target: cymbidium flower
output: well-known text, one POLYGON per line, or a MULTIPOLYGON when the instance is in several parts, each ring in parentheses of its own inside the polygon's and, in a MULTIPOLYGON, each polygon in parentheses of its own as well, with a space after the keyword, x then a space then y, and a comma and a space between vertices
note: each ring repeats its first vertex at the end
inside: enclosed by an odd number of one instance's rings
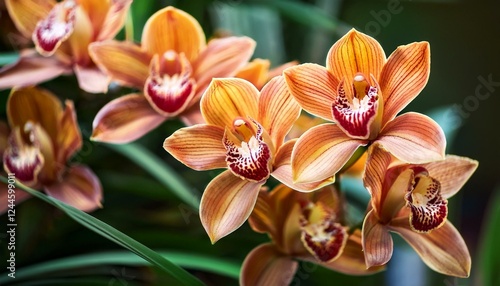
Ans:
POLYGON ((315 64, 304 64, 284 70, 284 75, 291 92, 300 105, 308 112, 335 123, 322 124, 309 130, 298 141, 293 152, 292 159, 294 178, 297 182, 311 182, 330 177, 340 170, 359 146, 364 146, 376 142, 402 161, 414 163, 423 163, 444 158, 445 140, 443 131, 433 120, 422 114, 410 112, 395 117, 409 102, 415 98, 427 83, 430 69, 430 51, 428 42, 420 42, 398 47, 387 60, 379 43, 374 39, 353 29, 332 46, 327 57, 326 68, 315 64))
POLYGON ((81 165, 66 166, 68 161, 74 153, 80 149, 82 144, 82 139, 72 101, 66 101, 64 110, 59 100, 51 93, 40 88, 30 87, 19 89, 13 89, 7 103, 7 113, 11 131, 8 141, 8 145, 3 154, 3 165, 6 172, 15 174, 16 180, 25 185, 37 189, 43 189, 50 196, 85 211, 91 211, 101 206, 102 192, 100 181, 97 177, 87 166, 81 165))
POLYGON ((382 270, 382 267, 375 267, 367 269, 364 262, 364 257, 361 246, 361 234, 359 230, 355 230, 350 235, 344 221, 344 203, 335 187, 331 185, 310 193, 303 193, 295 191, 284 185, 279 185, 270 192, 262 190, 259 194, 255 208, 248 220, 253 230, 268 234, 272 242, 262 244, 254 249, 247 255, 241 270, 240 285, 287 285, 291 283, 298 266, 297 260, 308 261, 336 271, 351 275, 361 275, 370 274, 382 270))
POLYGON ((86 0, 66 0, 59 2, 52 0, 5 0, 10 15, 19 31, 25 36, 32 39, 35 44, 36 49, 22 50, 20 59, 15 63, 0 70, 0 88, 7 88, 32 85, 47 81, 60 75, 73 72, 76 76, 80 86, 85 91, 95 93, 106 92, 109 81, 109 77, 99 70, 90 57, 88 51, 89 43, 113 38, 119 31, 123 25, 132 0, 104 0, 100 1, 86 0))
POLYGON ((163 147, 177 159, 194 170, 207 170, 221 168, 228 169, 212 180, 206 188, 201 199, 200 212, 201 221, 210 238, 213 243, 241 226, 250 214, 255 204, 260 188, 271 175, 286 184, 305 191, 319 188, 323 184, 331 183, 332 179, 310 184, 293 185, 291 176, 290 156, 295 140, 284 143, 285 136, 300 113, 300 108, 288 91, 283 78, 279 75, 265 85, 260 93, 251 83, 242 79, 214 79, 203 96, 201 102, 201 112, 206 123, 180 129, 165 140, 163 147))
POLYGON ((241 78, 251 82, 260 90, 268 81, 276 76, 281 76, 284 69, 294 66, 298 64, 298 62, 294 61, 289 62, 276 67, 272 69, 269 68, 271 64, 269 60, 265 59, 256 58, 250 62, 242 68, 236 73, 234 77, 241 78))
POLYGON ((370 209, 365 218, 363 226, 363 246, 367 267, 386 264, 392 256, 393 244, 389 231, 395 232, 402 236, 415 250, 429 267, 438 272, 449 275, 461 277, 467 277, 470 271, 471 261, 467 247, 461 235, 447 219, 448 208, 447 199, 457 193, 476 169, 479 162, 466 158, 448 154, 444 160, 423 164, 409 164, 398 161, 387 152, 379 148, 373 148, 370 152, 363 180, 371 195, 370 209))
POLYGON ((232 37, 211 40, 207 45, 202 28, 192 16, 173 7, 167 7, 155 13, 147 22, 143 30, 141 47, 129 42, 106 41, 92 44, 89 51, 98 65, 115 80, 124 85, 136 88, 144 92, 126 95, 110 102, 100 110, 94 121, 93 140, 115 143, 124 143, 132 141, 142 136, 169 118, 179 116, 189 125, 202 122, 198 106, 199 99, 213 77, 230 77, 250 59, 256 43, 248 37, 232 37))

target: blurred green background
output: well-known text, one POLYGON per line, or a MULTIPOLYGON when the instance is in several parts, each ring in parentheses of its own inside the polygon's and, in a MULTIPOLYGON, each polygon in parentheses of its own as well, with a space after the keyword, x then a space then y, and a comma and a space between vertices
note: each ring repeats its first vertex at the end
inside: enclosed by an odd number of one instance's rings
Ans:
MULTIPOLYGON (((479 168, 459 194, 450 200, 450 219, 463 235, 473 258, 471 278, 455 279, 434 273, 421 263, 411 249, 401 242, 386 272, 367 277, 350 277, 305 264, 301 265, 292 285, 484 285, 500 285, 500 248, 496 245, 500 238, 500 212, 499 145, 500 71, 500 2, 491 0, 467 1, 439 0, 392 1, 262 0, 201 0, 179 1, 135 0, 132 7, 134 38, 139 41, 143 25, 149 16, 164 6, 173 5, 191 14, 200 22, 208 36, 221 32, 250 36, 258 42, 255 57, 270 58, 274 66, 288 61, 313 62, 324 65, 327 52, 333 43, 352 27, 375 37, 383 46, 387 56, 398 46, 417 41, 429 41, 431 46, 431 73, 429 83, 423 91, 406 109, 424 113, 436 119, 447 132, 449 153, 470 157, 479 161, 479 168)), ((196 212, 136 164, 103 144, 88 141, 93 117, 106 102, 128 92, 122 88, 113 88, 109 94, 86 94, 78 89, 73 77, 62 77, 42 85, 64 98, 74 99, 85 142, 83 148, 73 161, 89 164, 100 177, 104 187, 104 208, 92 214, 153 249, 193 254, 196 261, 200 255, 222 258, 238 268, 248 252, 260 243, 267 241, 267 236, 251 232, 247 224, 236 232, 212 246, 201 225, 196 212)), ((98 252, 122 249, 71 220, 57 209, 33 198, 18 207, 18 270, 46 263, 51 260, 98 252)), ((153 267, 130 264, 110 263, 105 265, 96 264, 64 270, 55 266, 16 283, 24 285, 176 285, 153 267)), ((138 142, 179 172, 198 194, 217 172, 198 173, 187 169, 163 150, 160 143, 182 124, 177 121, 169 121, 138 142)), ((0 30, 3 40, 0 59, 4 64, 10 62, 22 43, 12 36, 7 13, 1 9, 0 30)), ((208 271, 190 269, 193 273, 209 285, 238 285, 236 279, 208 271)), ((4 229, 0 232, 2 264, 6 253, 4 229)), ((9 91, 1 91, 1 112, 5 117, 5 101, 9 91)))

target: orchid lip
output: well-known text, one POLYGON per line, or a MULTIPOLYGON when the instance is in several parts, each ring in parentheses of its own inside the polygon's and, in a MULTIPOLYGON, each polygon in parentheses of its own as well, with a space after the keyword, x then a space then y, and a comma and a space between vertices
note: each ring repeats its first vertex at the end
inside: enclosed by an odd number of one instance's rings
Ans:
POLYGON ((196 91, 196 83, 192 76, 192 70, 191 65, 183 54, 178 54, 173 51, 167 51, 161 56, 155 55, 151 61, 150 70, 150 75, 145 84, 144 93, 153 108, 159 113, 168 117, 176 116, 187 108, 191 103, 196 91))
POLYGON ((226 149, 226 161, 229 169, 237 176, 250 181, 259 182, 265 180, 270 176, 273 156, 272 149, 266 141, 264 134, 266 132, 258 122, 252 119, 248 120, 241 118, 236 118, 233 122, 233 126, 232 130, 226 129, 224 136, 223 143, 226 149))
POLYGON ((359 73, 353 78, 353 93, 350 97, 346 92, 343 80, 338 87, 338 93, 332 105, 332 114, 339 127, 349 136, 356 139, 372 139, 377 137, 379 129, 378 122, 381 118, 379 87, 371 85, 363 74, 359 73))

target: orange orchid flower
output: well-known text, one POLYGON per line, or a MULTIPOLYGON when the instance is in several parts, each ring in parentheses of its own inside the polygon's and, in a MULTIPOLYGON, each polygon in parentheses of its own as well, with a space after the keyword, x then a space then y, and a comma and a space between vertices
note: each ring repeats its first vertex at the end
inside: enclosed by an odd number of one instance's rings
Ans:
POLYGON ((245 66, 238 71, 234 77, 241 78, 251 82, 257 87, 260 91, 264 85, 270 80, 276 76, 282 75, 283 71, 288 68, 294 66, 298 64, 295 60, 281 65, 272 69, 269 68, 271 64, 269 60, 265 59, 256 58, 250 62, 245 66))
POLYGON ((367 269, 364 262, 364 257, 361 245, 361 231, 355 230, 352 234, 348 234, 348 227, 344 226, 344 203, 337 189, 332 185, 310 193, 297 192, 284 185, 280 184, 270 192, 260 191, 256 206, 249 219, 250 226, 257 232, 268 234, 273 242, 262 244, 254 249, 247 255, 241 270, 240 285, 287 285, 291 283, 298 266, 297 260, 308 261, 336 271, 351 275, 366 275, 381 271, 384 267, 374 267, 367 269))
POLYGON ((58 98, 48 91, 30 86, 29 88, 13 89, 7 103, 7 114, 10 126, 12 130, 9 137, 7 147, 3 154, 3 165, 6 172, 15 174, 16 180, 27 186, 38 189, 43 188, 48 195, 84 211, 91 211, 101 206, 102 194, 101 184, 97 177, 87 166, 81 165, 67 166, 67 161, 82 147, 82 138, 77 122, 75 112, 72 101, 66 101, 64 111, 58 98))
POLYGON ((298 141, 293 152, 292 161, 295 182, 314 182, 332 176, 341 169, 359 146, 365 146, 376 142, 402 161, 413 163, 423 163, 443 159, 446 142, 444 134, 438 124, 428 117, 418 113, 411 112, 395 117, 409 102, 415 98, 427 83, 430 70, 430 51, 428 42, 421 42, 398 47, 387 60, 379 43, 374 39, 353 29, 332 46, 326 59, 326 68, 315 64, 304 64, 284 70, 284 75, 293 96, 307 112, 336 123, 322 124, 307 131, 298 141))
POLYGON ((122 27, 132 0, 66 0, 59 2, 52 0, 6 0, 5 2, 10 15, 19 31, 25 36, 32 39, 35 44, 36 49, 22 50, 20 59, 15 63, 0 70, 0 89, 33 85, 49 80, 63 74, 74 73, 78 80, 81 89, 94 93, 106 92, 109 82, 108 76, 101 72, 89 56, 88 47, 90 43, 113 38, 122 27))
POLYGON ((402 236, 415 250, 426 264, 432 269, 443 274, 461 277, 468 277, 470 272, 471 260, 466 244, 460 234, 446 218, 448 212, 447 199, 456 194, 469 178, 478 166, 478 162, 464 157, 449 155, 443 160, 420 165, 403 163, 397 160, 389 153, 379 148, 373 148, 370 152, 363 180, 366 187, 372 196, 370 205, 371 209, 366 216, 363 225, 363 246, 367 267, 382 265, 390 260, 393 250, 393 243, 389 231, 395 232, 402 236))
POLYGON ((219 168, 229 168, 208 184, 201 199, 200 212, 201 221, 210 238, 213 243, 240 227, 249 216, 255 204, 260 188, 271 175, 282 182, 297 189, 305 191, 317 189, 323 185, 332 182, 332 179, 310 184, 293 185, 291 176, 290 156, 295 140, 284 142, 285 136, 300 113, 300 108, 288 91, 282 76, 275 78, 265 85, 260 93, 250 82, 238 78, 226 79, 213 79, 201 100, 201 112, 206 123, 179 129, 164 141, 164 148, 178 160, 194 170, 209 170, 219 168))
POLYGON ((173 7, 167 7, 155 13, 147 22, 143 30, 141 47, 129 42, 106 41, 92 44, 89 51, 98 65, 114 79, 124 85, 139 89, 144 92, 126 95, 110 102, 99 111, 93 123, 94 130, 92 140, 116 143, 124 143, 132 141, 142 136, 169 118, 179 116, 189 125, 202 122, 198 104, 200 98, 213 77, 230 77, 250 59, 256 43, 248 37, 232 37, 211 40, 207 45, 202 28, 192 16, 173 7))

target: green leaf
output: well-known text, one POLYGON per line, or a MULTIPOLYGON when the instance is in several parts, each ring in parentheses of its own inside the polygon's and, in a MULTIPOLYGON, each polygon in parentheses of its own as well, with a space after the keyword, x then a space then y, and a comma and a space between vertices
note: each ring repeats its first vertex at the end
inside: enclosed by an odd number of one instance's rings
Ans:
MULTIPOLYGON (((150 266, 150 263, 132 253, 123 251, 109 251, 75 256, 44 262, 34 265, 25 267, 16 271, 16 281, 25 280, 40 277, 44 277, 49 274, 56 273, 61 273, 63 277, 72 270, 85 267, 92 267, 110 265, 133 266, 150 266)), ((183 267, 215 273, 236 279, 239 277, 240 267, 238 264, 203 255, 184 253, 172 251, 159 251, 158 254, 183 267)), ((3 274, 0 278, 0 283, 5 283, 11 278, 3 274)))
POLYGON ((170 167, 149 151, 140 145, 132 143, 131 144, 115 145, 108 144, 106 146, 127 157, 148 172, 160 182, 178 196, 182 200, 195 209, 199 209, 200 194, 196 193, 194 188, 189 186, 182 178, 183 177, 178 174, 170 167))
POLYGON ((11 64, 17 61, 19 57, 19 54, 16 52, 12 53, 4 53, 0 54, 0 66, 11 64))
MULTIPOLYGON (((129 250, 157 267, 173 278, 179 281, 180 285, 203 285, 203 283, 183 269, 179 267, 163 257, 159 254, 116 229, 90 215, 60 201, 47 196, 43 193, 20 184, 16 184, 16 187, 25 191, 31 195, 46 202, 56 207, 65 213, 70 217, 83 226, 108 239, 113 242, 129 250)), ((7 183, 7 178, 0 176, 0 181, 7 183)))
POLYGON ((482 275, 481 280, 484 286, 493 286, 500 285, 500 259, 499 261, 500 253, 500 249, 498 246, 498 241, 500 241, 500 188, 497 188, 490 203, 489 211, 487 213, 486 220, 484 226, 482 243, 478 245, 482 245, 480 252, 480 260, 481 266, 479 268, 482 275))

